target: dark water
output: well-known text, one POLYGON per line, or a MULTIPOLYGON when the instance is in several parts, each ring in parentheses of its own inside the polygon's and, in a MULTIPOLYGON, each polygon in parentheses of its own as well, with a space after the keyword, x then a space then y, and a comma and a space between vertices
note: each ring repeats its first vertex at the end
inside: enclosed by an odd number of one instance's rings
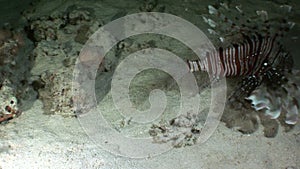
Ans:
POLYGON ((15 0, 0 0, 0 22, 1 26, 6 23, 10 23, 13 26, 15 26, 15 24, 19 23, 21 15, 21 12, 25 10, 24 9, 28 8, 29 5, 32 0, 21 0, 23 1, 15 0))

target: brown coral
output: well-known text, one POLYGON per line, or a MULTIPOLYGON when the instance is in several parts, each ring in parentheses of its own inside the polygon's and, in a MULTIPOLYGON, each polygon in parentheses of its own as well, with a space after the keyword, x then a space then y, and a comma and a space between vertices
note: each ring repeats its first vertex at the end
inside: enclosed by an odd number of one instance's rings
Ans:
POLYGON ((25 44, 25 42, 23 36, 21 32, 17 32, 11 31, 10 30, 0 29, 0 65, 2 65, 8 63, 13 64, 15 59, 15 55, 17 55, 21 47, 22 48, 25 44))
POLYGON ((7 42, 7 39, 11 38, 12 34, 13 33, 9 30, 4 29, 0 29, 0 45, 2 45, 6 40, 7 42))

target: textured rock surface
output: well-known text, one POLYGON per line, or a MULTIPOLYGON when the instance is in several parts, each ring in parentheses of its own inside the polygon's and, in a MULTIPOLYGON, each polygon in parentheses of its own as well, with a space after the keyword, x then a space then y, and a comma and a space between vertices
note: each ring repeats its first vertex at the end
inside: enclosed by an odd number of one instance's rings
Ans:
POLYGON ((77 6, 69 6, 66 11, 55 11, 47 15, 39 17, 31 17, 35 14, 29 11, 25 12, 25 18, 27 18, 29 26, 26 29, 29 36, 36 46, 32 53, 32 54, 35 59, 35 63, 31 71, 32 79, 39 94, 39 98, 43 101, 46 114, 59 114, 65 116, 75 116, 72 106, 72 95, 71 91, 73 68, 79 53, 84 43, 95 29, 98 28, 99 24, 95 19, 92 20, 93 11, 89 8, 81 8, 77 6))
MULTIPOLYGON (((9 25, 5 25, 6 28, 0 29, 0 81, 1 103, 1 108, 0 112, 1 116, 6 116, 8 117, 14 114, 20 114, 22 108, 24 110, 30 108, 30 104, 32 104, 32 100, 36 99, 36 94, 30 85, 29 79, 30 75, 30 70, 32 66, 32 60, 30 56, 30 52, 32 51, 32 44, 26 37, 23 31, 19 30, 8 29, 9 25)), ((1 121, 6 120, 3 117, 1 121)))
POLYGON ((3 82, 1 82, 2 85, 0 89, 0 123, 3 122, 4 122, 13 118, 20 115, 21 114, 21 110, 19 110, 17 98, 15 97, 15 93, 14 89, 10 87, 11 85, 9 81, 10 80, 4 79, 3 82))

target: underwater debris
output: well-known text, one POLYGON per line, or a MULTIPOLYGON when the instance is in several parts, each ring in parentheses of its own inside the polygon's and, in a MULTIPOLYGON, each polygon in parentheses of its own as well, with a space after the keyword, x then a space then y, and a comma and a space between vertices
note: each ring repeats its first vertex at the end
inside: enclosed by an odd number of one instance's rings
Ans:
POLYGON ((162 143, 171 142, 174 147, 177 148, 186 146, 190 146, 196 144, 198 138, 201 132, 202 126, 205 120, 201 118, 201 113, 194 113, 188 112, 187 114, 183 115, 181 115, 167 122, 168 121, 162 121, 158 124, 154 124, 149 131, 149 134, 153 137, 153 141, 156 143, 162 143))

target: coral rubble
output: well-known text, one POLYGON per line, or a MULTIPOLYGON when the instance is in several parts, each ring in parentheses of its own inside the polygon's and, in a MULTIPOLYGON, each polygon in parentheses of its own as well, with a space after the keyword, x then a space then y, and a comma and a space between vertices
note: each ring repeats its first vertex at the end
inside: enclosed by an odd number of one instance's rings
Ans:
POLYGON ((35 64, 31 71, 32 76, 31 80, 39 94, 39 99, 41 99, 44 105, 45 114, 58 114, 66 117, 70 117, 74 116, 72 95, 71 91, 74 65, 78 55, 83 45, 91 34, 99 28, 99 22, 93 19, 93 9, 80 7, 74 5, 67 7, 66 11, 53 11, 50 15, 33 17, 31 12, 24 12, 24 17, 28 20, 28 25, 26 28, 27 33, 30 38, 35 44, 35 48, 32 53, 35 64))
POLYGON ((154 124, 149 131, 149 133, 153 138, 154 142, 159 143, 171 142, 173 146, 178 148, 181 147, 188 146, 192 145, 196 143, 199 136, 204 123, 204 121, 201 117, 201 113, 195 114, 197 113, 193 113, 189 112, 185 115, 181 115, 173 119, 168 122, 164 121, 162 121, 158 124, 154 124))
MULTIPOLYGON (((0 94, 0 122, 6 121, 11 119, 16 116, 20 115, 21 109, 20 107, 25 99, 27 99, 34 95, 33 90, 32 91, 28 79, 32 61, 30 58, 29 52, 32 50, 31 45, 29 41, 25 36, 23 31, 19 30, 15 30, 7 28, 2 28, 4 29, 0 29, 0 94)), ((22 108, 26 108, 25 104, 23 104, 22 108)))

